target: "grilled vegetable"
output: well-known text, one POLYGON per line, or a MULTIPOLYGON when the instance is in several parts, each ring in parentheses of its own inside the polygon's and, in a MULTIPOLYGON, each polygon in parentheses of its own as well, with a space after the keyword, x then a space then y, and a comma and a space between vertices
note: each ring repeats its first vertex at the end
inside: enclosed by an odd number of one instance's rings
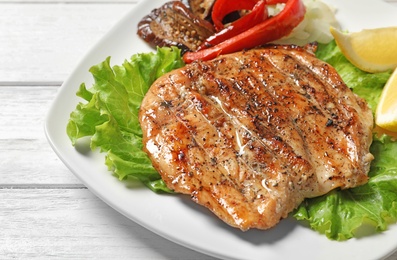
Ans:
POLYGON ((180 1, 172 1, 165 4, 159 8, 155 9, 148 15, 143 18, 138 25, 138 35, 152 46, 154 47, 175 46, 179 47, 183 53, 187 51, 194 51, 201 45, 203 41, 215 32, 215 31, 211 23, 202 19, 195 15, 180 1))
MULTIPOLYGON (((225 54, 235 52, 240 50, 252 48, 267 43, 274 41, 288 35, 303 19, 305 14, 305 7, 301 0, 288 0, 283 10, 278 14, 258 24, 235 36, 207 49, 202 49, 196 52, 187 52, 183 57, 185 62, 189 63, 195 60, 207 60, 212 59, 221 54, 225 54)), ((216 10, 214 6, 214 12, 216 10)))

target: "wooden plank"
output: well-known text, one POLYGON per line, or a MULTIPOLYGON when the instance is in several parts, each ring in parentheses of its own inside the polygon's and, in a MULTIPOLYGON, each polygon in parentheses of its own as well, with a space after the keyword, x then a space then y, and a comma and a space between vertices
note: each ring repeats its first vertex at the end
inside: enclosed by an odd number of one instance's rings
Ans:
POLYGON ((0 119, 1 117, 0 139, 29 139, 27 140, 44 138, 44 131, 43 127, 44 119, 55 97, 59 87, 57 86, 0 86, 0 119))
POLYGON ((195 260, 214 259, 170 242, 145 229, 118 213, 94 196, 90 191, 83 189, 0 189, 0 259, 110 259, 156 259, 195 260))
POLYGON ((113 0, 115 1, 109 0, 0 0, 0 4, 14 4, 18 3, 19 4, 25 4, 36 3, 40 4, 45 3, 51 4, 56 3, 81 3, 85 4, 90 3, 104 3, 111 4, 126 3, 133 4, 138 2, 141 0, 113 0))
POLYGON ((30 3, 24 4, 2 3, 0 19, 0 84, 4 85, 10 82, 61 82, 66 79, 73 69, 93 45, 97 43, 103 35, 111 29, 129 10, 135 6, 135 2, 114 4, 106 3, 101 4, 71 3, 67 4, 54 2, 56 4, 30 3))
POLYGON ((34 188, 38 186, 49 185, 60 185, 66 187, 74 186, 83 187, 85 186, 81 183, 60 160, 43 137, 37 140, 21 139, 12 140, 0 139, 0 187, 17 187, 21 186, 34 188))
MULTIPOLYGON (((143 228, 115 211, 92 194, 88 189, 0 189, 0 259, 128 259, 135 259, 210 260, 216 259, 182 247, 164 239, 143 228)), ((397 252, 386 259, 391 260, 397 260, 397 252)))
POLYGON ((81 183, 66 167, 52 150, 45 137, 44 130, 44 119, 57 92, 58 86, 0 86, 0 150, 0 185, 8 185, 21 184, 25 185, 62 184, 68 185, 81 183))

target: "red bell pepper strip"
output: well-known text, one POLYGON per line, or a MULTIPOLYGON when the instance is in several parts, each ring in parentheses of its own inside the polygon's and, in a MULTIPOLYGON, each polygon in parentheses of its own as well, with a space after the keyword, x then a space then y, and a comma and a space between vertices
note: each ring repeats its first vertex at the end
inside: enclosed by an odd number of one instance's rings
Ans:
MULTIPOLYGON (((218 31, 223 30, 224 26, 222 22, 226 15, 232 13, 233 11, 244 10, 251 10, 255 6, 258 1, 259 0, 216 0, 213 7, 211 18, 214 24, 215 29, 218 31)), ((280 3, 285 3, 289 0, 266 0, 266 4, 268 5, 272 5, 280 3)))
POLYGON ((186 64, 196 60, 207 60, 212 59, 221 54, 225 54, 255 47, 281 38, 287 35, 303 20, 306 10, 302 0, 288 0, 284 8, 280 13, 249 29, 233 37, 207 49, 203 49, 196 52, 186 52, 183 57, 186 64))
POLYGON ((249 10, 253 9, 253 8, 258 1, 259 0, 217 0, 214 4, 211 17, 214 24, 215 29, 218 31, 223 30, 224 26, 222 22, 226 15, 239 10, 249 10))
POLYGON ((232 37, 243 32, 248 28, 250 28, 262 22, 268 18, 268 12, 266 6, 266 1, 261 0, 256 3, 251 12, 239 19, 233 22, 228 26, 206 39, 203 43, 199 48, 199 50, 205 48, 211 47, 232 37))

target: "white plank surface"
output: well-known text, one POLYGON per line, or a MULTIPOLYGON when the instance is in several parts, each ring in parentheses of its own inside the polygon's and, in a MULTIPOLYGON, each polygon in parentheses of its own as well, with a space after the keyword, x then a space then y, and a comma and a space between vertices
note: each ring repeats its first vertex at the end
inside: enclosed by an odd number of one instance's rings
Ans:
POLYGON ((49 145, 45 137, 43 129, 44 122, 44 118, 58 90, 59 86, 0 86, 0 173, 1 177, 0 181, 0 185, 7 185, 20 184, 27 185, 36 184, 40 185, 47 184, 79 184, 81 183, 66 167, 55 154, 49 145))
POLYGON ((19 4, 5 3, 0 6, 1 13, 0 18, 0 84, 7 84, 11 82, 52 82, 59 83, 65 80, 86 52, 130 10, 134 5, 129 3, 123 4, 117 4, 77 3, 73 4, 57 3, 53 4, 49 3, 27 3, 19 4))
POLYGON ((0 189, 0 203, 1 207, 0 216, 0 259, 22 258, 27 259, 155 259, 173 259, 177 260, 198 259, 214 259, 182 247, 159 237, 155 234, 148 231, 113 210, 85 189, 48 189, 20 189, 0 189))
MULTIPOLYGON (((178 259, 203 260, 212 258, 179 246, 160 237, 143 228, 116 212, 92 194, 63 164, 51 149, 44 136, 43 126, 44 118, 59 87, 86 52, 123 16, 136 4, 138 0, 0 0, 0 259, 178 259)), ((397 253, 387 259, 397 260, 397 253)))

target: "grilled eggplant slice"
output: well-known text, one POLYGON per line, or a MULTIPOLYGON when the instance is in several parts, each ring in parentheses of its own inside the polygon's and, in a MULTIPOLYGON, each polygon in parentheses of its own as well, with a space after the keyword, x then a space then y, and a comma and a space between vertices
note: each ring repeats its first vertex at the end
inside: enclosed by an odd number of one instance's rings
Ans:
POLYGON ((180 48, 183 53, 187 51, 195 51, 205 39, 212 35, 215 31, 211 23, 202 19, 194 14, 189 8, 180 1, 169 1, 159 8, 152 10, 152 12, 143 18, 138 25, 138 35, 152 46, 154 47, 159 46, 176 46, 180 48))
POLYGON ((194 14, 198 16, 202 19, 206 19, 206 20, 210 18, 210 16, 212 9, 213 5, 215 2, 215 0, 184 0, 181 2, 186 2, 187 6, 191 9, 194 14))

